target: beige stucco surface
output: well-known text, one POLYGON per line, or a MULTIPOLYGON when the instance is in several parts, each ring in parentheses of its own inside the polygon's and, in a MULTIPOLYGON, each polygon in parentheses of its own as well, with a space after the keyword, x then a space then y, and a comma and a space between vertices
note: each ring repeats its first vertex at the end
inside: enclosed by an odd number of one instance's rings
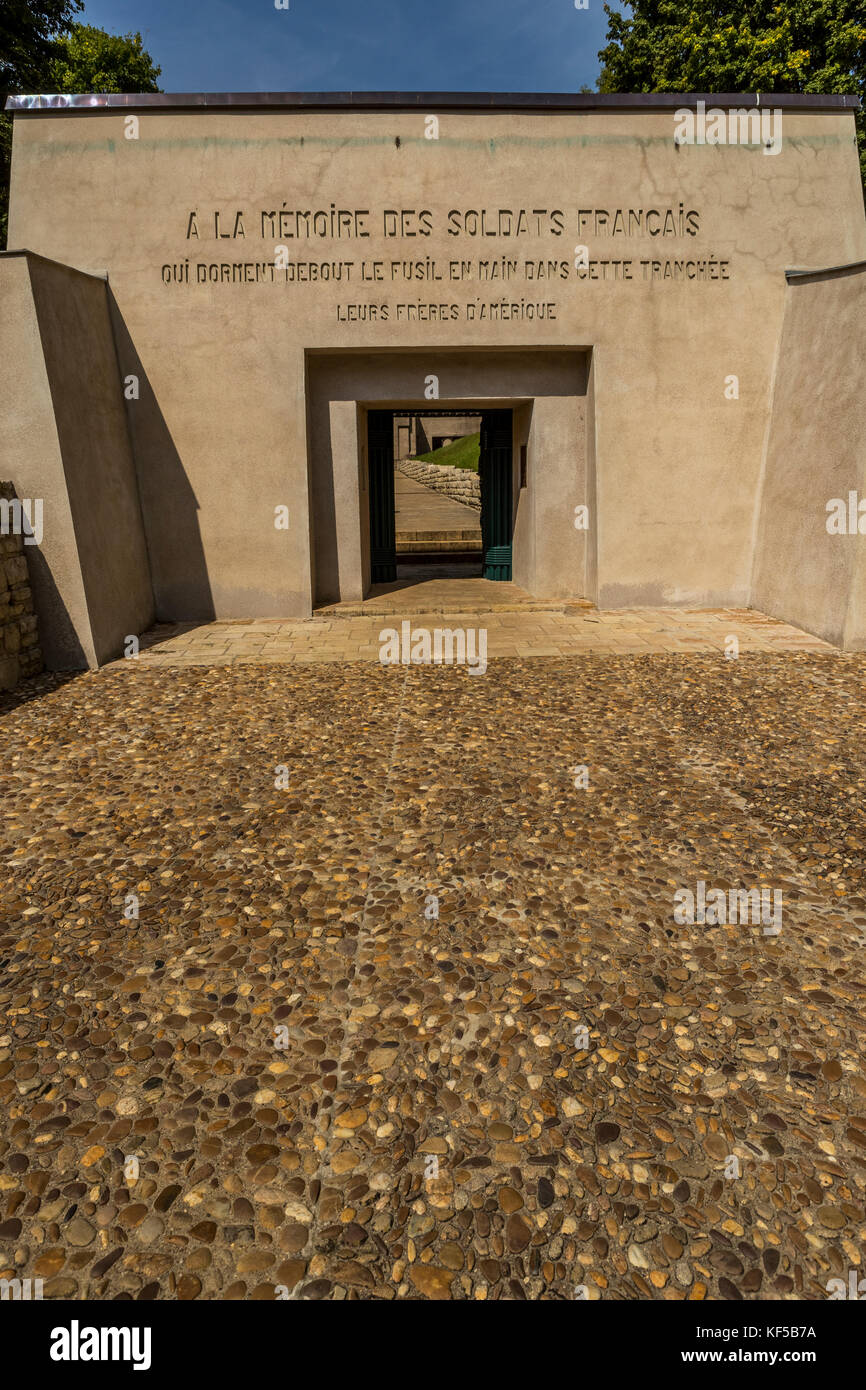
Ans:
POLYGON ((0 294, 3 300, 4 370, 11 374, 3 394, 4 416, 0 428, 4 463, 21 496, 43 498, 44 534, 39 547, 28 547, 27 556, 49 665, 95 665, 117 654, 127 636, 139 634, 151 624, 154 613, 145 539, 105 285, 105 281, 35 256, 0 257, 0 294))
POLYGON ((33 301, 27 257, 4 257, 0 259, 0 360, 3 364, 3 388, 0 392, 0 474, 13 480, 19 498, 43 498, 43 545, 25 547, 45 660, 49 667, 94 664, 95 656, 49 384, 33 301))
POLYGON ((866 648, 866 514, 863 518, 864 535, 829 533, 827 503, 836 497, 848 506, 850 493, 866 499, 866 399, 862 371, 866 360, 866 266, 790 281, 779 345, 779 366, 769 430, 765 473, 756 538, 754 604, 841 646, 866 648))
MULTIPOLYGON (((785 112, 782 150, 767 157, 759 146, 675 146, 673 111, 443 112, 437 140, 427 139, 421 111, 208 110, 141 111, 137 139, 126 139, 124 112, 35 113, 15 117, 10 242, 109 278, 121 370, 142 372, 143 407, 127 407, 160 617, 305 616, 316 591, 355 593, 364 580, 362 428, 345 402, 373 400, 425 407, 425 379, 447 353, 578 349, 591 351, 591 402, 584 387, 547 417, 538 402, 520 417, 529 434, 530 486, 517 501, 515 577, 556 594, 592 592, 602 605, 750 602, 755 522, 775 358, 786 294, 785 268, 853 262, 866 256, 866 235, 851 112, 785 112), (308 448, 308 353, 360 353, 374 375, 382 353, 410 362, 418 382, 398 401, 393 385, 345 387, 330 421, 341 462, 308 448), (333 208, 366 212, 367 237, 289 237, 267 214, 333 208), (346 551, 337 561, 314 510, 337 475, 335 533, 346 551), (318 280, 254 279, 282 243, 294 270, 318 280), (592 512, 590 535, 573 531, 574 478, 582 480, 592 512), (652 262, 714 266, 705 279, 655 277, 652 262), (527 210, 527 232, 499 236, 499 209, 527 210), (510 280, 480 279, 480 261, 518 263, 510 280), (650 235, 645 214, 672 209, 674 233, 650 235), (323 263, 353 262, 351 282, 321 281, 323 263), (559 265, 551 279, 527 279, 527 263, 559 265), (467 230, 467 212, 495 214, 473 237, 467 230), (575 247, 584 245, 595 271, 575 273, 575 247), (446 319, 419 319, 418 305, 446 305, 446 319), (518 306, 515 318, 489 317, 501 299, 518 306), (274 528, 274 508, 289 505, 289 531, 274 528), (552 305, 543 318, 526 318, 520 304, 552 305), (442 280, 416 279, 410 261, 435 270, 442 280), (627 234, 608 235, 617 208, 627 234), (641 229, 629 234, 629 210, 641 213, 641 229), (738 398, 724 397, 730 376, 738 378, 738 398), (315 505, 308 509, 308 465, 315 505)), ((469 407, 479 396, 469 371, 457 391, 440 382, 440 401, 469 407)), ((509 404, 514 396, 502 384, 489 392, 509 404)))
POLYGON ((40 617, 46 660, 52 666, 96 665, 117 653, 126 636, 140 633, 153 621, 153 607, 145 541, 104 281, 35 256, 0 257, 0 287, 4 384, 0 421, 1 458, 21 497, 43 500, 43 533, 40 544, 24 547, 40 617))

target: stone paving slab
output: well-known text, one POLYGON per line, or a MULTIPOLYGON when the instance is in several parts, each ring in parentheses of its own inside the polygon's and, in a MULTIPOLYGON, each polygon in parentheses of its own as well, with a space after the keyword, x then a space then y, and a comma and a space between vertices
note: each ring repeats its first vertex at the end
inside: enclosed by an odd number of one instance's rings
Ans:
POLYGON ((830 1280, 862 1275, 866 1219, 866 1087, 862 1043, 866 938, 864 656, 820 651, 622 655, 610 648, 576 656, 495 661, 482 679, 457 669, 329 660, 273 665, 256 658, 182 669, 157 653, 72 678, 41 677, 0 698, 4 764, 0 857, 0 1278, 44 1278, 46 1299, 335 1299, 566 1300, 824 1300, 830 1280), (752 888, 781 894, 778 934, 757 920, 678 920, 675 895, 703 885, 727 895, 752 888))
POLYGON ((414 532, 465 531, 470 535, 480 535, 480 515, 478 511, 455 500, 406 476, 399 468, 395 468, 395 525, 397 535, 414 532))
MULTIPOLYGON (((599 612, 593 609, 554 613, 544 610, 487 611, 477 610, 411 614, 410 627, 486 630, 488 660, 519 656, 526 659, 592 652, 671 653, 691 650, 726 652, 729 637, 736 636, 740 651, 798 650, 833 653, 836 649, 815 636, 751 610, 689 610, 642 609, 599 612)), ((185 625, 159 627, 146 634, 138 662, 146 664, 197 663, 230 664, 256 657, 265 662, 378 660, 381 643, 380 634, 387 627, 399 629, 404 616, 396 612, 382 615, 314 618, 308 621, 213 622, 196 628, 185 625)))
POLYGON ((465 577, 458 577, 470 567, 464 564, 455 567, 451 576, 442 573, 442 566, 406 566, 406 574, 400 578, 402 566, 397 562, 398 579, 391 583, 373 585, 368 597, 360 601, 345 601, 321 606, 315 616, 339 618, 430 612, 451 612, 462 609, 473 612, 509 610, 538 612, 547 609, 563 611, 563 603, 556 601, 545 602, 537 599, 513 582, 497 582, 484 579, 477 574, 465 577))

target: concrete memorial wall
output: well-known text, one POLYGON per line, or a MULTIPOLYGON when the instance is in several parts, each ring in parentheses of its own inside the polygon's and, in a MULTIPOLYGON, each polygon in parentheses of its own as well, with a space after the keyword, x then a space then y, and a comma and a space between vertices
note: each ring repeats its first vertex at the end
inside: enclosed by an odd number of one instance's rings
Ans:
MULTIPOLYGON (((848 265, 866 259, 866 234, 850 97, 653 97, 428 97, 84 97, 68 108, 16 98, 9 246, 32 254, 0 261, 0 291, 12 296, 31 365, 11 367, 16 406, 49 442, 52 405, 60 440, 0 454, 0 472, 25 491, 44 477, 60 569, 54 577, 88 662, 104 659, 149 619, 308 617, 315 598, 359 598, 370 584, 365 410, 509 407, 514 411, 513 578, 539 596, 586 596, 601 605, 747 605, 754 601, 841 636, 856 629, 820 601, 788 602, 780 579, 801 551, 841 469, 833 441, 844 422, 827 420, 822 447, 796 465, 809 483, 784 505, 799 509, 796 525, 761 489, 784 491, 784 382, 808 325, 786 308, 786 271, 848 265), (525 488, 517 475, 521 444, 526 446, 525 488), (81 488, 96 512, 85 521, 81 488)), ((833 308, 847 321, 857 291, 850 277, 833 282, 833 308)), ((811 571, 810 585, 839 584, 834 564, 811 571)))
POLYGON ((841 646, 866 649, 866 392, 863 379, 866 360, 866 263, 818 274, 794 273, 789 278, 779 351, 780 368, 773 400, 755 552, 753 604, 841 646))
POLYGON ((46 665, 56 669, 94 666, 120 652, 125 635, 141 632, 153 622, 154 609, 136 476, 127 424, 105 280, 36 256, 11 254, 2 261, 0 355, 6 380, 0 395, 0 473, 11 477, 21 498, 42 500, 41 543, 26 550, 46 665))

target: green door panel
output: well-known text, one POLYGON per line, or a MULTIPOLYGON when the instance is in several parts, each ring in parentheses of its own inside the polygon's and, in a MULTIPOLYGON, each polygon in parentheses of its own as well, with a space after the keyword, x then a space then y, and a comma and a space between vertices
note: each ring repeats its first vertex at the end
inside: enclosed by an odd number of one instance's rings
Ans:
POLYGON ((370 532, 371 584, 396 581, 395 503, 394 484, 393 415, 391 411, 369 411, 368 416, 368 451, 370 532))
POLYGON ((512 414, 510 410, 485 411, 482 416, 479 467, 481 498, 481 519, 483 558, 483 576, 488 579, 504 581, 512 578, 512 414))

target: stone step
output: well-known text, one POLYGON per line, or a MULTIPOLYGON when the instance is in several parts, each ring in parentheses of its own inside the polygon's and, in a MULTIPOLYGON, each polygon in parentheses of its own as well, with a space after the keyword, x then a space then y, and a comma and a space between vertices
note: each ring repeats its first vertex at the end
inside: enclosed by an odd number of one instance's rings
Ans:
POLYGON ((520 600, 510 599, 500 602, 488 599, 470 608, 464 600, 456 599, 450 603, 439 600, 410 599, 408 595, 404 606, 395 607, 394 599, 368 599, 360 603, 347 602, 316 608, 313 618, 337 619, 367 617, 413 618, 420 615, 435 614, 449 615, 452 619, 477 617, 479 613, 529 613, 567 615, 596 609, 590 600, 520 600))
POLYGON ((397 531, 396 536, 396 550, 398 554, 446 552, 480 552, 482 548, 480 528, 466 529, 397 531))

